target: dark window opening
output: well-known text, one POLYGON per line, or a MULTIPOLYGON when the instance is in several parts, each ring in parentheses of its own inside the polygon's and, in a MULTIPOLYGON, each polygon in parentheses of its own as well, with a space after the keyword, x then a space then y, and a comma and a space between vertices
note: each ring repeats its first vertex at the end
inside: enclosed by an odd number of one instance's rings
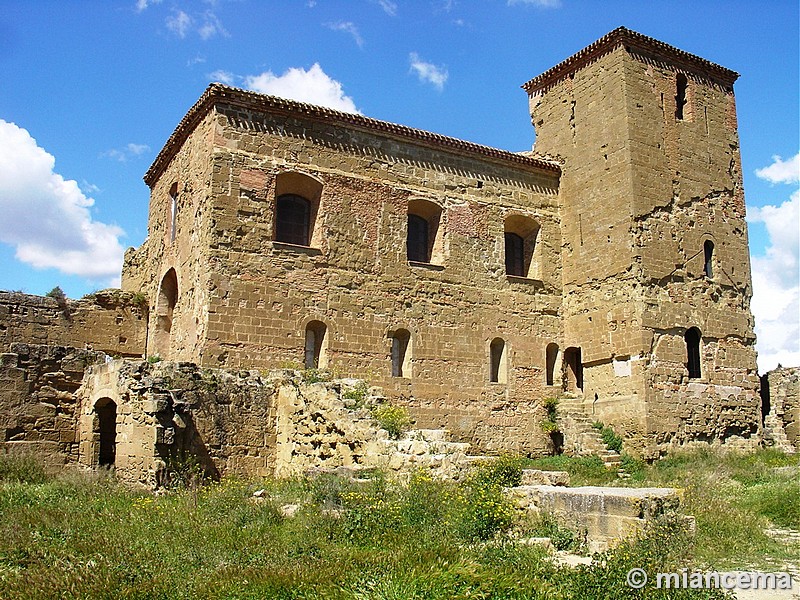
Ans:
POLYGON ((408 219, 407 246, 407 257, 408 261, 426 263, 430 262, 429 231, 429 224, 427 220, 419 215, 409 214, 408 219))
POLYGON ((305 358, 304 362, 306 368, 324 368, 327 364, 326 356, 327 344, 327 338, 326 334, 327 328, 325 324, 319 321, 312 321, 307 325, 305 335, 305 358))
POLYGON ((525 268, 524 241, 522 237, 514 233, 505 232, 505 263, 507 275, 523 277, 526 275, 525 268))
POLYGON ((685 337, 687 352, 687 367, 689 374, 689 378, 696 379, 701 377, 701 365, 700 344, 701 336, 700 332, 696 327, 692 327, 686 332, 685 337))
POLYGON ((711 279, 713 278, 713 257, 714 245, 711 240, 706 240, 704 243, 704 273, 706 278, 711 279))
POLYGON ((171 203, 170 208, 170 242, 174 242, 176 235, 178 211, 178 198, 177 183, 173 183, 170 189, 169 194, 171 203))
POLYGON ((581 349, 573 347, 565 350, 564 355, 564 360, 566 367, 566 387, 565 391, 574 392, 583 390, 583 370, 581 354, 581 349))
POLYGON ((395 332, 392 338, 391 359, 392 357, 392 377, 411 377, 411 352, 410 341, 411 339, 410 332, 404 329, 400 329, 395 332))
POLYGON ((490 345, 490 382, 501 383, 506 383, 506 373, 507 369, 506 358, 506 345, 503 339, 499 338, 495 338, 490 345))
POLYGON ((301 246, 309 246, 309 241, 311 206, 308 200, 300 196, 292 194, 285 194, 278 198, 276 204, 276 241, 301 246))
POLYGON ((111 467, 115 465, 116 443, 116 404, 110 399, 106 398, 97 402, 95 409, 97 418, 99 438, 98 464, 102 467, 111 467))
POLYGON ((559 350, 558 344, 551 343, 546 346, 546 385, 550 386, 554 385, 554 376, 559 350))
POLYGON ((686 76, 680 72, 676 78, 676 98, 675 96, 676 104, 676 119, 680 120, 684 120, 684 108, 687 102, 686 94, 688 83, 686 76))

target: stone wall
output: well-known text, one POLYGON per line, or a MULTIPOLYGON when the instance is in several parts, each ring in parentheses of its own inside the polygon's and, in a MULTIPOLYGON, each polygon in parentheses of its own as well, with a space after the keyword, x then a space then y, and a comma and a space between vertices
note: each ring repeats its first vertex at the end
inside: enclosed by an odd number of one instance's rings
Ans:
POLYGON ((5 351, 11 344, 18 343, 84 348, 100 351, 113 356, 143 356, 145 345, 147 314, 147 302, 143 296, 119 290, 103 290, 80 299, 59 301, 53 298, 10 292, 0 292, 0 351, 5 351))
POLYGON ((12 453, 28 452, 40 456, 50 467, 75 463, 78 457, 77 429, 79 406, 74 394, 81 384, 84 372, 88 366, 104 362, 106 357, 104 353, 61 346, 48 346, 28 344, 11 344, 10 351, 0 354, 0 429, 3 433, 2 451, 12 453))
POLYGON ((777 427, 782 427, 786 441, 800 452, 800 367, 786 368, 780 367, 765 374, 766 389, 762 389, 762 395, 765 395, 769 410, 765 416, 768 422, 777 427))
POLYGON ((316 320, 327 326, 324 363, 342 375, 368 378, 391 398, 410 407, 423 427, 450 429, 454 436, 489 450, 544 451, 548 443, 537 424, 545 412, 537 399, 552 394, 545 382, 545 347, 550 343, 561 345, 560 241, 557 168, 544 169, 531 159, 499 159, 399 138, 363 128, 347 128, 302 114, 252 110, 220 102, 200 121, 152 185, 150 235, 145 246, 127 259, 123 285, 143 281, 155 310, 150 321, 151 339, 160 317, 158 282, 169 269, 176 270, 179 291, 166 358, 193 361, 207 367, 272 369, 305 364, 306 326, 316 320), (281 178, 316 182, 321 187, 309 248, 274 241, 275 197, 289 189, 281 178), (428 201, 442 210, 431 263, 409 263, 406 256, 407 217, 411 203, 428 201), (508 218, 534 220, 539 228, 528 277, 505 276, 504 227, 508 218), (391 359, 392 335, 399 329, 410 331, 410 372, 394 378, 391 359), (191 183, 191 194, 180 193, 178 231, 171 246, 162 241, 169 228, 168 190, 174 181, 191 183), (505 356, 498 382, 490 381, 490 343, 497 337, 505 342, 505 356))
POLYGON ((535 151, 563 160, 561 177, 564 343, 581 351, 584 411, 635 438, 638 452, 654 457, 674 443, 735 440, 758 443, 759 404, 752 315, 749 308, 751 283, 733 84, 736 74, 698 59, 694 61, 665 50, 635 34, 617 31, 607 36, 608 47, 598 43, 590 59, 569 59, 557 76, 529 82, 530 110, 537 135, 535 151), (701 375, 689 375, 685 334, 691 327, 700 330, 701 375), (684 115, 677 117, 676 82, 679 75, 688 78, 684 115), (710 271, 706 269, 704 244, 713 243, 710 271))

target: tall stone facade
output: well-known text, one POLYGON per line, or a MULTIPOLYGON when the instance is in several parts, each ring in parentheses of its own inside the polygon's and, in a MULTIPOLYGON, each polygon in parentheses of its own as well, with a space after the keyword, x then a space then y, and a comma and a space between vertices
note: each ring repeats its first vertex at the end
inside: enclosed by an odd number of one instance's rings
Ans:
POLYGON ((411 409, 421 427, 443 427, 486 450, 541 452, 549 443, 538 424, 544 417, 543 398, 567 393, 581 398, 586 414, 620 428, 645 455, 690 440, 756 439, 760 420, 746 227, 733 87, 737 73, 622 27, 525 85, 536 135, 535 152, 515 154, 367 118, 212 84, 176 129, 144 178, 152 190, 147 241, 126 255, 122 288, 146 293, 151 303, 147 353, 217 368, 274 368, 292 365, 330 367, 342 374, 365 377, 411 409))

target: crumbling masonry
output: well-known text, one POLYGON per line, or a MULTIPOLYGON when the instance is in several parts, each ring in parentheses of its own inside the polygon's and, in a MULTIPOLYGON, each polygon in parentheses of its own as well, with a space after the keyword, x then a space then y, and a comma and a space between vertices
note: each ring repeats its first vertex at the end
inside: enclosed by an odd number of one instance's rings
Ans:
MULTIPOLYGON (((367 379, 395 403, 406 405, 421 428, 439 428, 485 452, 547 453, 552 442, 539 425, 546 417, 543 399, 567 395, 569 409, 615 427, 631 450, 652 457, 674 444, 698 441, 752 445, 759 442, 761 407, 750 301, 751 281, 733 85, 738 75, 728 69, 621 27, 524 85, 536 138, 534 152, 513 153, 360 116, 212 84, 182 120, 144 177, 151 190, 148 237, 141 247, 127 251, 122 276, 124 293, 146 298, 149 312, 134 322, 124 314, 109 326, 84 330, 85 336, 116 336, 117 342, 93 350, 195 364, 203 372, 325 367, 343 375, 367 379)), ((127 422, 149 423, 150 431, 132 445, 166 443, 176 427, 144 418, 167 418, 149 390, 120 389, 109 379, 105 396, 85 388, 75 415, 82 462, 101 463, 99 420, 110 418, 112 439, 127 422), (115 417, 101 417, 108 402, 115 404, 115 417)), ((213 410, 192 409, 195 430, 238 449, 219 466, 247 472, 275 470, 281 450, 274 424, 280 403, 230 403, 224 411, 235 432, 221 437, 213 410)), ((15 341, 36 342, 22 332, 15 341)))

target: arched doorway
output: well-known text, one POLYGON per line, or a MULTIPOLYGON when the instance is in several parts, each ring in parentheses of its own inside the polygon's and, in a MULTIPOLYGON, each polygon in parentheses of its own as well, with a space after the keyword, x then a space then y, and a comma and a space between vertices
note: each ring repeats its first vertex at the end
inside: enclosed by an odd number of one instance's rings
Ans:
POLYGON ((176 272, 171 267, 164 276, 159 287, 156 308, 156 317, 153 353, 163 358, 169 358, 170 343, 174 309, 178 298, 178 284, 176 272))
POLYGON ((116 423, 117 407, 114 401, 109 398, 101 398, 95 405, 95 438, 97 442, 97 447, 98 457, 97 464, 101 467, 109 468, 115 466, 116 452, 116 423))

